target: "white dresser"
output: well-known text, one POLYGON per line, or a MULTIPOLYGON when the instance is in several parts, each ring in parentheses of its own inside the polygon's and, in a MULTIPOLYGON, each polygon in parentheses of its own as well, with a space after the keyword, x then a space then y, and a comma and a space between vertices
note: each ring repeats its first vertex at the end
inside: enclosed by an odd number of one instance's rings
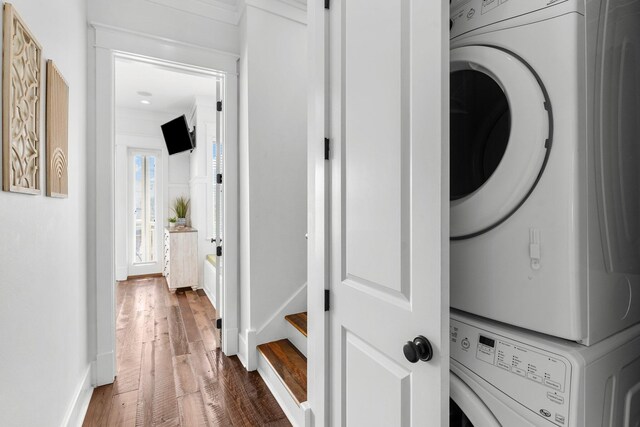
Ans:
POLYGON ((188 227, 172 229, 165 228, 165 238, 164 242, 165 252, 165 261, 163 273, 165 277, 170 290, 174 292, 176 288, 190 287, 194 289, 198 288, 198 272, 197 255, 198 251, 197 244, 197 230, 188 227))

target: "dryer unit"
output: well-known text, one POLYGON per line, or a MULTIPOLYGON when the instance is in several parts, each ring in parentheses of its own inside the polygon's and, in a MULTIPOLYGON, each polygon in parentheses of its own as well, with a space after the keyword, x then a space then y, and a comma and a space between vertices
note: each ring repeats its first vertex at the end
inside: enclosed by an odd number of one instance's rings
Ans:
POLYGON ((636 427, 640 424, 640 324, 589 347, 551 337, 452 311, 450 329, 451 376, 450 385, 450 427, 550 426, 567 427, 636 427))
POLYGON ((536 331, 590 345, 640 321, 640 0, 454 0, 451 5, 451 263, 451 307, 536 331))

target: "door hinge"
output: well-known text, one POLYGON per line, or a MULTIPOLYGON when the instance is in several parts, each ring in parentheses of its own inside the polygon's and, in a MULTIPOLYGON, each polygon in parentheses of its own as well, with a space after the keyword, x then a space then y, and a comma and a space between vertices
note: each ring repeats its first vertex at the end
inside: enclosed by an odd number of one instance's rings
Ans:
POLYGON ((324 8, 326 9, 330 9, 330 0, 325 0, 324 3, 324 8))
POLYGON ((221 174, 217 174, 216 179, 216 183, 218 184, 222 184, 223 182, 223 175, 221 174))
POLYGON ((222 111, 222 101, 217 101, 217 111, 220 112, 222 111))
POLYGON ((222 320, 223 319, 219 318, 217 319, 216 320, 216 328, 220 330, 222 329, 222 320))
POLYGON ((329 311, 330 307, 330 291, 327 289, 325 289, 324 300, 324 312, 329 311))
POLYGON ((325 138, 324 141, 324 158, 325 160, 329 160, 330 158, 330 142, 329 138, 325 138))
POLYGON ((223 254, 222 246, 217 246, 216 249, 216 256, 221 257, 223 254))

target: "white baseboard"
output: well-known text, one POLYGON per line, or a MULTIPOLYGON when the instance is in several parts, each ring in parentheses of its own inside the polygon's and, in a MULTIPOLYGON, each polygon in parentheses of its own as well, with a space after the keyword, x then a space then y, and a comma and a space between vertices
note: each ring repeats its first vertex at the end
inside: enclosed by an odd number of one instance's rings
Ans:
POLYGON ((239 345, 238 340, 239 336, 237 328, 225 329, 224 324, 222 329, 223 339, 223 351, 226 356, 230 357, 238 354, 239 350, 239 345))
POLYGON ((246 341, 242 334, 238 334, 238 344, 239 342, 237 356, 244 367, 247 368, 247 348, 246 341))
POLYGON ((116 268, 116 278, 115 276, 116 281, 122 281, 127 280, 128 274, 128 267, 118 267, 120 268, 116 268))
POLYGON ((62 427, 81 427, 83 423, 91 398, 93 392, 93 388, 91 384, 91 366, 88 366, 75 391, 72 401, 69 406, 61 424, 62 427))
POLYGON ((299 407, 280 379, 261 353, 258 356, 258 372, 287 417, 294 427, 310 427, 310 408, 307 402, 303 402, 299 407))
POLYGON ((258 350, 257 352, 256 331, 254 330, 246 330, 247 352, 247 357, 246 361, 247 361, 246 369, 249 371, 255 371, 257 368, 257 356, 258 350))
POLYGON ((93 385, 97 387, 102 385, 109 384, 113 383, 115 379, 115 353, 112 351, 103 353, 97 355, 95 363, 95 373, 94 377, 95 381, 93 385))

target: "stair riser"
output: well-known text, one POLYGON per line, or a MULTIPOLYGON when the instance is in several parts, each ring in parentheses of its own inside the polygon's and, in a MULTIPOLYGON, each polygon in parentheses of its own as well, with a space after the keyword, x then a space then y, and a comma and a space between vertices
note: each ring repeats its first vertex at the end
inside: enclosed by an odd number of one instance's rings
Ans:
POLYGON ((287 323, 288 327, 287 328, 287 337, 296 348, 307 358, 307 338, 298 330, 291 324, 287 323))

